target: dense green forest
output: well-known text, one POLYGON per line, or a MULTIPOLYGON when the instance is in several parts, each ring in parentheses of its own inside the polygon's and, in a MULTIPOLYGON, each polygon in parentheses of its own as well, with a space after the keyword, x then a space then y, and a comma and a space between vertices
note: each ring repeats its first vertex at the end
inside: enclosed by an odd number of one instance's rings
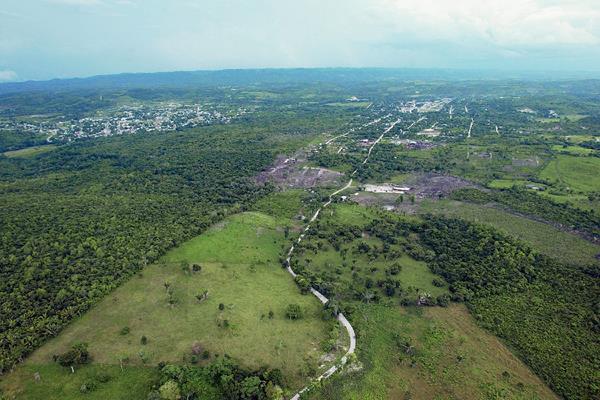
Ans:
POLYGON ((45 339, 56 334, 64 324, 87 309, 103 295, 148 263, 153 261, 167 249, 198 233, 228 213, 237 211, 261 193, 248 178, 272 161, 273 153, 257 148, 260 140, 247 137, 243 145, 235 145, 234 136, 223 137, 223 132, 189 132, 184 134, 123 138, 101 143, 90 143, 64 148, 47 157, 17 162, 2 159, 2 228, 0 303, 2 307, 2 370, 6 370, 45 339), (23 180, 13 181, 16 174, 23 180), (217 140, 222 145, 211 145, 217 140))
MULTIPOLYGON (((0 158, 1 231, 0 264, 0 303, 3 317, 0 325, 1 370, 6 371, 47 338, 56 335, 66 323, 86 310, 102 296, 149 263, 153 262, 168 249, 197 234, 226 215, 240 211, 269 190, 270 185, 257 187, 252 177, 271 163, 276 154, 303 143, 305 133, 322 122, 317 119, 308 122, 291 112, 287 116, 271 119, 266 129, 261 123, 246 123, 242 126, 211 127, 176 133, 117 137, 76 143, 33 158, 0 158)), ((337 117, 331 116, 330 124, 337 123, 337 117)))
MULTIPOLYGON (((453 300, 466 302, 480 324, 507 341, 538 375, 548 382, 555 391, 567 398, 593 399, 598 396, 597 373, 600 366, 600 344, 598 337, 600 322, 598 311, 600 292, 597 269, 592 266, 570 267, 537 253, 522 244, 489 228, 460 220, 437 217, 428 217, 423 224, 412 225, 411 230, 418 232, 421 242, 431 252, 422 254, 433 272, 442 275, 449 284, 453 300)), ((374 224, 376 236, 394 241, 395 231, 385 230, 386 224, 374 224)), ((408 224, 401 222, 388 225, 402 232, 408 224)))
POLYGON ((454 298, 468 303, 473 313, 482 325, 510 343, 527 363, 560 394, 567 398, 593 399, 599 395, 597 384, 597 372, 600 367, 600 344, 598 337, 600 322, 598 311, 600 292, 597 269, 591 266, 571 268, 532 251, 523 245, 488 228, 470 224, 460 220, 430 218, 420 229, 420 237, 425 245, 436 253, 430 265, 433 271, 441 274, 450 283, 454 298))

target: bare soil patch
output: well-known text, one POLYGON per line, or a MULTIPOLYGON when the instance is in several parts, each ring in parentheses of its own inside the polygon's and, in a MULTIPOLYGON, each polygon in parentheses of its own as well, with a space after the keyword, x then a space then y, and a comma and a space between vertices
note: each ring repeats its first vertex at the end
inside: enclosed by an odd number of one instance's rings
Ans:
POLYGON ((413 175, 406 179, 400 186, 410 188, 403 195, 394 193, 383 193, 361 192, 349 198, 363 205, 377 205, 388 209, 412 214, 418 212, 418 203, 424 199, 439 199, 447 196, 457 189, 468 187, 476 187, 476 185, 465 179, 449 175, 428 173, 413 175))
POLYGON ((339 172, 324 168, 305 166, 306 158, 302 152, 292 157, 278 156, 274 164, 266 170, 260 173, 256 179, 259 184, 264 184, 267 182, 272 182, 280 187, 289 188, 307 188, 319 186, 333 186, 340 185, 343 181, 344 174, 339 172))

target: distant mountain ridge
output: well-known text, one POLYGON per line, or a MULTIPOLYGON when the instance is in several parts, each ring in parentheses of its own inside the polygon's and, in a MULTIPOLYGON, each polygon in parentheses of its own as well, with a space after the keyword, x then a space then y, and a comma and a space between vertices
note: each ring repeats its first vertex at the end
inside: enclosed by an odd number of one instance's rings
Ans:
POLYGON ((274 84, 284 84, 317 82, 344 82, 349 83, 382 80, 438 80, 523 79, 527 80, 548 79, 587 79, 600 77, 596 74, 574 72, 569 74, 561 73, 559 77, 553 73, 525 72, 513 72, 486 70, 433 69, 353 68, 297 68, 285 69, 235 69, 140 73, 129 73, 92 76, 92 77, 4 83, 0 84, 0 94, 36 91, 60 91, 67 90, 117 88, 169 88, 221 86, 230 86, 267 83, 274 84))

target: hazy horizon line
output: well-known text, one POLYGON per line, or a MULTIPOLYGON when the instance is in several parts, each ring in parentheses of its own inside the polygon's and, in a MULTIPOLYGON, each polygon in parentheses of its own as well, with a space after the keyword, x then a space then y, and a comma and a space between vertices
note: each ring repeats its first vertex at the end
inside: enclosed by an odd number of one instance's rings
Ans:
POLYGON ((545 77, 545 75, 556 74, 560 76, 556 78, 560 80, 567 79, 600 79, 600 70, 530 69, 488 68, 437 67, 404 67, 374 66, 305 66, 283 67, 274 66, 272 67, 249 67, 180 69, 168 70, 142 71, 134 71, 112 72, 88 75, 65 77, 57 77, 45 79, 29 79, 8 81, 0 82, 1 86, 28 83, 37 83, 74 80, 82 80, 105 77, 128 75, 142 75, 208 72, 247 71, 283 71, 306 70, 361 70, 404 71, 473 72, 490 74, 499 73, 505 76, 497 78, 499 79, 508 79, 508 75, 527 75, 530 77, 536 76, 545 77), (585 75, 584 77, 578 78, 573 77, 578 74, 585 75))

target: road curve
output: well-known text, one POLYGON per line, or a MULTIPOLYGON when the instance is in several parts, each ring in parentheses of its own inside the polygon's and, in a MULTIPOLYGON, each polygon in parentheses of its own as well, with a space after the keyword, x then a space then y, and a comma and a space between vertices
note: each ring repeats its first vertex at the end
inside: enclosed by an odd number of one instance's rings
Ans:
MULTIPOLYGON (((334 365, 314 380, 313 382, 317 382, 326 379, 338 370, 340 366, 342 366, 347 363, 349 356, 354 353, 356 346, 356 337, 354 329, 346 318, 343 313, 339 313, 336 318, 344 327, 346 329, 350 339, 349 347, 346 353, 340 360, 340 362, 334 365)), ((333 200, 333 197, 350 187, 354 179, 350 179, 348 183, 343 187, 330 194, 328 200, 319 208, 318 208, 310 219, 303 232, 289 250, 286 258, 287 270, 295 279, 297 275, 290 266, 290 261, 296 245, 300 243, 305 236, 305 234, 310 228, 313 222, 316 220, 322 209, 330 205, 333 200)), ((327 297, 315 289, 311 287, 310 290, 313 295, 318 298, 321 303, 325 304, 329 301, 327 297)), ((299 400, 301 395, 310 389, 310 385, 303 388, 292 397, 291 400, 299 400)))
MULTIPOLYGON (((326 379, 336 372, 339 368, 347 363, 350 356, 355 352, 356 346, 356 334, 351 324, 342 313, 338 313, 337 319, 341 325, 345 328, 348 334, 350 341, 348 349, 344 356, 340 359, 339 363, 335 364, 314 380, 311 384, 326 379)), ((286 263, 286 270, 295 278, 297 275, 290 266, 290 261, 296 246, 300 243, 311 226, 313 222, 317 219, 322 209, 328 206, 332 203, 334 197, 345 190, 351 187, 353 180, 352 177, 346 185, 330 194, 327 201, 320 207, 315 212, 308 222, 305 228, 296 241, 290 248, 287 254, 286 263)), ((373 148, 383 138, 385 134, 392 130, 400 121, 399 118, 391 124, 373 144, 369 149, 368 154, 364 160, 363 165, 367 162, 373 148)), ((322 304, 326 304, 330 300, 311 286, 310 290, 313 295, 318 298, 322 304)), ((301 395, 309 390, 312 385, 307 385, 290 398, 290 400, 299 400, 301 395)), ((356 169, 352 174, 353 176, 356 172, 356 169)), ((329 143, 338 137, 332 139, 329 143)))

